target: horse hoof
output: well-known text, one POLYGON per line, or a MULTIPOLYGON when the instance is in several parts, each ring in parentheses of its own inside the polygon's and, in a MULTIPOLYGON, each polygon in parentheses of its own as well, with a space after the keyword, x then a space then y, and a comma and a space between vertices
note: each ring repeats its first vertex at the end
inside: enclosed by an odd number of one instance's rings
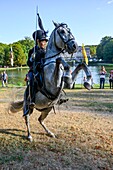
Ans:
POLYGON ((32 136, 28 136, 28 139, 31 143, 33 141, 32 136))
POLYGON ((53 134, 55 133, 49 133, 48 135, 53 138, 55 138, 57 137, 53 134))
POLYGON ((91 86, 87 81, 86 83, 85 81, 84 86, 87 90, 91 90, 91 86))

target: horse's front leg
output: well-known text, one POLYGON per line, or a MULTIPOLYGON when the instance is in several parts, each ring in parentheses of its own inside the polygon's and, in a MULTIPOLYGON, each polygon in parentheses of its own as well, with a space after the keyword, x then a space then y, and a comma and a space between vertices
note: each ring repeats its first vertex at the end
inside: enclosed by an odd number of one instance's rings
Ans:
POLYGON ((81 63, 78 65, 77 66, 73 72, 72 73, 72 82, 74 83, 77 76, 81 69, 83 69, 86 75, 87 79, 88 80, 84 83, 84 87, 89 90, 91 89, 91 78, 92 76, 90 71, 88 67, 85 63, 81 63))
POLYGON ((53 133, 48 129, 44 123, 44 120, 47 116, 51 110, 53 108, 49 108, 41 112, 41 115, 38 119, 40 123, 49 136, 56 138, 55 137, 54 133, 53 133))

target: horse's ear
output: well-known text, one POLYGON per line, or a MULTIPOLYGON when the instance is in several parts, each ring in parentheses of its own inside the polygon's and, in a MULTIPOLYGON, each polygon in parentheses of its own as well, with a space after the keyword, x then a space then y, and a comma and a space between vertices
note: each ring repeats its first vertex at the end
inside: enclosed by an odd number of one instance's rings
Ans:
POLYGON ((55 27, 58 27, 59 25, 59 24, 53 21, 52 21, 55 27))

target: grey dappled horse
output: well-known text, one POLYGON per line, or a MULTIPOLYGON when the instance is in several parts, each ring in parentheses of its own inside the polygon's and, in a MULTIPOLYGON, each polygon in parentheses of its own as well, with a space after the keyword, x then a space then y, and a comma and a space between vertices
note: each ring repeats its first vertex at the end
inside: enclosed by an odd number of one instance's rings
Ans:
MULTIPOLYGON (((59 24, 60 23, 54 23, 55 27, 55 28, 51 34, 48 42, 44 65, 43 66, 43 83, 42 88, 38 89, 38 90, 35 95, 35 109, 41 112, 41 114, 38 120, 49 136, 55 137, 55 135, 45 126, 44 121, 44 120, 47 116, 54 106, 56 104, 57 104, 60 98, 65 83, 68 88, 72 88, 76 77, 80 70, 82 69, 85 71, 87 78, 87 82, 85 82, 84 86, 88 89, 92 88, 91 87, 91 74, 88 68, 85 63, 78 64, 78 65, 72 73, 71 73, 69 69, 69 65, 67 63, 64 58, 64 54, 68 52, 70 54, 72 54, 76 52, 78 47, 74 37, 71 32, 67 25, 63 23, 59 24)), ((29 101, 30 100, 26 101, 26 90, 24 96, 24 101, 13 102, 10 107, 10 111, 15 112, 16 112, 23 109, 23 112, 27 111, 26 110, 26 105, 30 106, 29 105, 29 101)), ((25 116, 25 120, 27 128, 28 135, 28 139, 32 142, 32 137, 30 133, 30 129, 29 118, 30 114, 34 111, 31 108, 29 114, 25 116)))

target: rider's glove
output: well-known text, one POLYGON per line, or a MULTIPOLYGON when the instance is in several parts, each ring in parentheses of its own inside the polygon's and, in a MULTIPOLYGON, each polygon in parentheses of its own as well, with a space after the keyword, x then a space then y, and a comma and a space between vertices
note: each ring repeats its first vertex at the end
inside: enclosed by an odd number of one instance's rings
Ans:
POLYGON ((35 53, 33 53, 30 58, 30 61, 33 62, 35 58, 35 53))
POLYGON ((34 52, 31 56, 34 61, 35 58, 35 54, 34 52))

